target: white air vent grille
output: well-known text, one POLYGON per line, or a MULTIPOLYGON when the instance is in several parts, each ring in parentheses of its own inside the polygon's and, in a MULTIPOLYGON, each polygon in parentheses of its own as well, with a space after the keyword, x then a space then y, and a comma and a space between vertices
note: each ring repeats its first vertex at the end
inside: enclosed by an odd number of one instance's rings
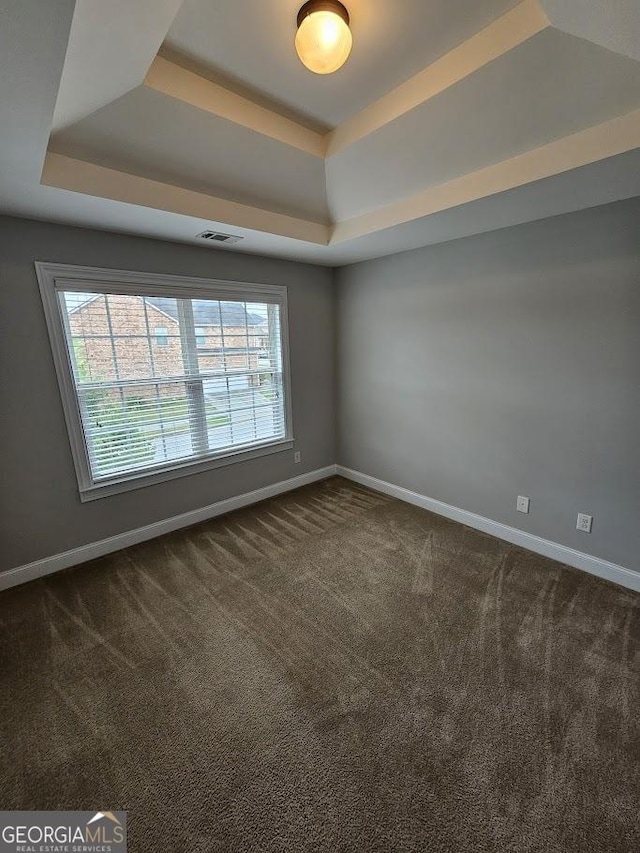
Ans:
POLYGON ((206 230, 200 233, 201 234, 196 235, 197 239, 202 239, 214 244, 227 245, 231 245, 240 241, 245 238, 235 235, 230 235, 218 232, 206 230))

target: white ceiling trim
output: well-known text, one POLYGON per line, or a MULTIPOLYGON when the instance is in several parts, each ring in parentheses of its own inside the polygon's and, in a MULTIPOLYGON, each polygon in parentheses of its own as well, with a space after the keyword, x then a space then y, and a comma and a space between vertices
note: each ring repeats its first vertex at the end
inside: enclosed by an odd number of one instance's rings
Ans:
POLYGON ((326 137, 252 101, 234 93, 158 55, 153 62, 144 81, 144 85, 161 93, 283 143, 323 159, 326 153, 326 137))
POLYGON ((411 198, 378 209, 358 217, 338 223, 333 228, 331 245, 350 240, 485 198, 615 156, 640 147, 640 109, 626 115, 563 138, 492 166, 479 170, 417 194, 411 198))
POLYGON ((224 223, 233 226, 327 246, 331 231, 328 225, 305 220, 220 198, 99 166, 95 164, 48 152, 46 157, 41 181, 43 185, 183 215, 206 220, 224 223))

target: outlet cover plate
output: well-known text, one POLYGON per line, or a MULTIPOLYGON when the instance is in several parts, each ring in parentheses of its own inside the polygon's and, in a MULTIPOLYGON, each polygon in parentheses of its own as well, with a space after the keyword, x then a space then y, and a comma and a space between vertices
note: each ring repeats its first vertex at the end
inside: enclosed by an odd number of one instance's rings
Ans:
POLYGON ((518 496, 516 505, 517 511, 528 515, 530 508, 530 499, 525 496, 518 496))
POLYGON ((593 518, 591 515, 580 513, 578 515, 576 529, 582 532, 589 533, 593 532, 592 531, 593 518))

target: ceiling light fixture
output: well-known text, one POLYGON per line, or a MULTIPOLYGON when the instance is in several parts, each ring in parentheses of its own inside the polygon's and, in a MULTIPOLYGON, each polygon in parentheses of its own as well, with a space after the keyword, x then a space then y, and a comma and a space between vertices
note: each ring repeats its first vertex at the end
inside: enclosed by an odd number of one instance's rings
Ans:
POLYGON ((343 66, 349 56, 352 46, 352 36, 349 26, 349 14, 344 5, 336 0, 309 0, 299 11, 297 19, 297 32, 295 42, 296 50, 301 61, 311 71, 318 74, 331 74, 343 66))

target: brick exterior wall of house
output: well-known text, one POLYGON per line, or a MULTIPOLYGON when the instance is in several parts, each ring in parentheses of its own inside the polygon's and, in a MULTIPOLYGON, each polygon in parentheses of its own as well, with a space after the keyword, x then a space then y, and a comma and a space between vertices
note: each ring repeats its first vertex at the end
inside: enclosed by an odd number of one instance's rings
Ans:
MULTIPOLYGON (((69 325, 74 341, 74 350, 82 382, 107 382, 117 380, 147 379, 153 376, 172 376, 185 374, 178 323, 175 319, 139 297, 110 295, 108 299, 108 311, 105 297, 101 296, 72 311, 69 316, 69 325)), ((226 368, 234 370, 244 369, 257 370, 259 363, 259 351, 266 339, 266 329, 262 327, 249 327, 249 338, 243 326, 223 328, 225 348, 241 350, 227 355, 226 368)), ((202 372, 217 371, 223 368, 223 355, 211 351, 220 348, 222 340, 220 327, 198 326, 199 367, 202 372)), ((133 386, 126 394, 138 397, 156 397, 156 386, 133 386)), ((175 396, 184 394, 184 383, 177 385, 161 385, 158 390, 161 396, 175 396)))

